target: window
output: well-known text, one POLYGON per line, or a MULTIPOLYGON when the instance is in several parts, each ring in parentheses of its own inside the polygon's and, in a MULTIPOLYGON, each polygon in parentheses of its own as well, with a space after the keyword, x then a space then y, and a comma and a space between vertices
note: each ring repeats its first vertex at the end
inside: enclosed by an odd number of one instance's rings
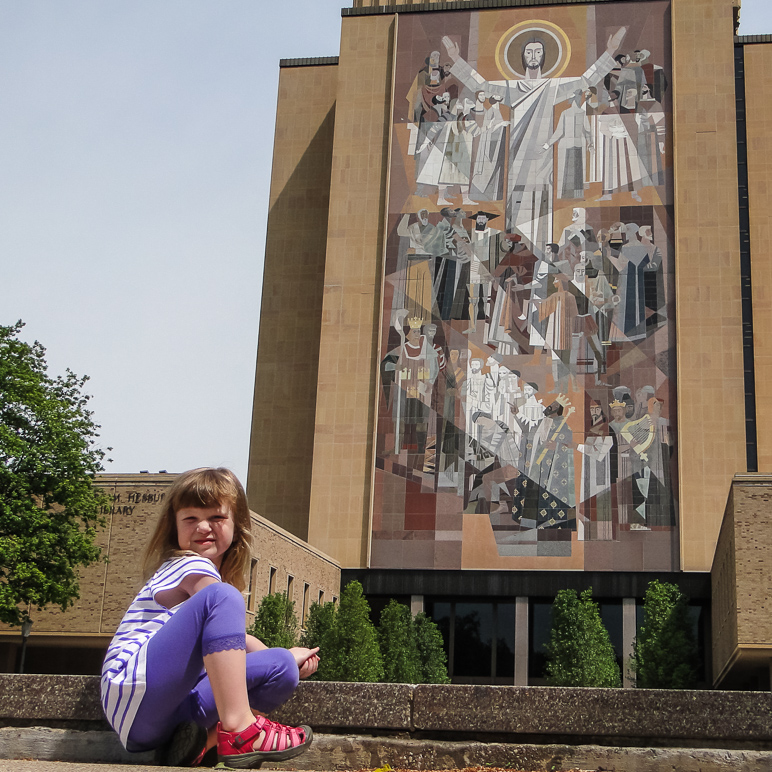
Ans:
MULTIPOLYGON (((529 605, 530 622, 529 627, 529 648, 528 669, 529 683, 534 683, 533 679, 546 679, 547 652, 546 647, 550 638, 552 624, 551 619, 552 599, 531 598, 529 605)), ((539 685, 547 681, 537 681, 539 685)))
POLYGON ((286 593, 288 600, 292 601, 294 592, 294 577, 288 574, 287 584, 287 588, 286 593))
POLYGON ((248 611, 255 611, 256 601, 256 589, 258 566, 259 561, 253 558, 251 561, 247 594, 246 601, 248 611))
POLYGON ((308 612, 310 592, 310 587, 308 583, 304 583, 302 606, 301 626, 304 628, 308 612))
POLYGON ((318 601, 319 605, 323 605, 325 601, 325 595, 323 590, 320 590, 319 593, 318 597, 318 601))
POLYGON ((504 602, 469 601, 459 602, 425 598, 426 612, 438 626, 443 636, 448 657, 448 669, 453 683, 512 684, 514 677, 515 605, 514 601, 504 602))
POLYGON ((270 566, 269 576, 269 580, 268 593, 271 594, 275 592, 276 574, 276 568, 270 566))

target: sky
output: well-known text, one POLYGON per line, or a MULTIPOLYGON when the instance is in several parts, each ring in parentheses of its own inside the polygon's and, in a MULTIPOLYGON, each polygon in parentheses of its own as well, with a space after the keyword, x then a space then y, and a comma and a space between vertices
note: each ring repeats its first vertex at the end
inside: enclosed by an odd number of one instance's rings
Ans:
MULTIPOLYGON (((107 472, 178 471, 204 465, 228 466, 246 483, 279 59, 338 55, 341 10, 347 0, 0 0, 0 325, 24 320, 23 339, 43 343, 52 376, 69 369, 91 378, 86 387, 103 448, 111 447, 107 472)), ((743 0, 740 34, 772 34, 772 4, 767 0, 743 0)))

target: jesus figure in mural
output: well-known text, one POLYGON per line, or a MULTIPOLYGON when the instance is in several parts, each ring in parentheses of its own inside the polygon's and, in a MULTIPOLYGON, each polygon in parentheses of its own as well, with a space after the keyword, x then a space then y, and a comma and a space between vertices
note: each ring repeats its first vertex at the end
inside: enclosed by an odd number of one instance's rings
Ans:
POLYGON ((616 64, 613 57, 624 37, 627 28, 621 28, 609 37, 606 51, 579 77, 543 77, 542 70, 545 59, 545 43, 537 36, 530 37, 521 50, 525 76, 519 80, 487 81, 460 56, 460 46, 445 35, 441 41, 453 63, 451 73, 470 90, 500 97, 511 107, 509 164, 510 168, 506 194, 507 230, 516 229, 530 241, 535 254, 542 256, 547 243, 553 242, 552 225, 552 192, 553 150, 544 148, 553 133, 553 117, 555 105, 572 98, 577 89, 585 90, 600 83, 616 64))

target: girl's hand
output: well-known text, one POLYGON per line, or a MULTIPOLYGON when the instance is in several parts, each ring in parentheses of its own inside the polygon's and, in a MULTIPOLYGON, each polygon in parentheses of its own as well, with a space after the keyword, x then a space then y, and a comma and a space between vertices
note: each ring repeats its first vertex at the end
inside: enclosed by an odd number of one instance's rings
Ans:
POLYGON ((289 649, 295 659, 299 669, 300 678, 304 679, 314 674, 318 668, 319 658, 317 654, 319 647, 311 649, 303 647, 294 647, 289 649))

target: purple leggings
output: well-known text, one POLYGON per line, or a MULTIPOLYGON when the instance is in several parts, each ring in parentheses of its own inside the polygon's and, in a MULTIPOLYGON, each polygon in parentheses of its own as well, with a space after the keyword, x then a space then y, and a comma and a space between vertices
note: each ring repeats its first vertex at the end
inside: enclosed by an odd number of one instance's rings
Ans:
MULTIPOLYGON (((225 650, 245 648, 245 604, 241 594, 232 584, 216 583, 207 586, 185 602, 182 606, 147 643, 146 690, 130 731, 127 746, 131 752, 156 748, 164 742, 180 722, 193 721, 208 729, 217 723, 218 715, 210 683, 203 666, 203 655, 225 650)), ((299 671, 293 655, 286 649, 275 648, 246 654, 246 677, 250 706, 267 714, 286 701, 298 685, 299 671)))

